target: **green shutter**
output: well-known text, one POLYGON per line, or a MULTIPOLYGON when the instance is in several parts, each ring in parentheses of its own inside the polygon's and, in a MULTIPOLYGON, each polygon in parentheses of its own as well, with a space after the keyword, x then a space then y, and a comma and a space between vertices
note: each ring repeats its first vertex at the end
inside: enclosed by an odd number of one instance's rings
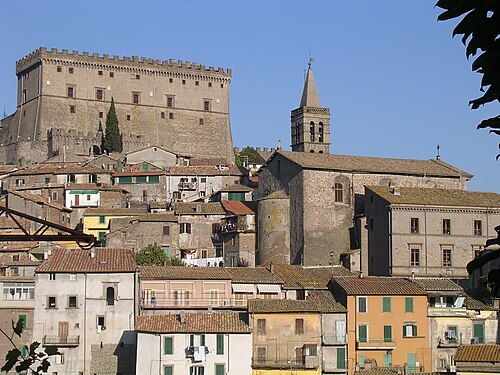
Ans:
POLYGON ((105 222, 105 216, 99 216, 99 222, 100 224, 104 224, 105 222))
POLYGON ((132 177, 130 176, 123 176, 118 178, 118 183, 121 184, 128 184, 132 183, 132 177))
POLYGON ((245 201, 245 193, 243 192, 229 192, 228 195, 228 200, 231 201, 245 201))
POLYGON ((365 325, 359 325, 358 328, 358 338, 359 342, 367 342, 367 326, 365 325))
POLYGON ((384 353, 384 367, 388 368, 391 367, 392 367, 392 353, 384 353))
POLYGON ((405 312, 410 313, 412 313, 414 311, 413 308, 413 297, 405 297, 405 312))
POLYGON ((190 375, 193 375, 194 369, 194 367, 190 367, 190 375))
POLYGON ((224 335, 222 334, 217 334, 217 338, 216 353, 218 355, 223 355, 224 353, 224 335))
POLYGON ((146 176, 137 176, 135 182, 138 183, 146 183, 146 176))
POLYGON ((201 335, 200 336, 200 346, 205 346, 205 335, 203 334, 201 335))
POLYGON ((391 297, 383 297, 383 312, 391 312, 391 297))
POLYGON ((194 346, 194 335, 190 335, 190 346, 194 346))
POLYGON ((408 373, 415 373, 416 371, 416 354, 410 353, 408 353, 407 356, 407 363, 408 373))
POLYGON ((392 326, 384 326, 384 342, 392 342, 392 326))
POLYGON ((148 179, 148 183, 159 183, 159 176, 157 175, 155 176, 149 176, 148 179))
POLYGON ((21 355, 23 358, 27 358, 26 357, 28 353, 28 350, 26 345, 23 345, 21 348, 21 355))
POLYGON ((361 368, 365 368, 364 367, 366 356, 362 355, 360 355, 359 358, 359 365, 361 368))
POLYGON ((417 325, 414 325, 413 328, 413 336, 416 337, 418 336, 417 329, 417 325))
POLYGON ((346 352, 344 347, 340 347, 342 348, 337 348, 337 369, 345 369, 346 367, 346 352))
POLYGON ((483 323, 474 323, 473 326, 473 337, 477 339, 478 342, 476 343, 484 343, 484 327, 483 323))
POLYGON ((164 340, 164 354, 173 354, 173 338, 171 337, 165 337, 164 340))
POLYGON ((164 369, 164 375, 173 375, 173 367, 171 366, 165 366, 164 369))
POLYGON ((26 328, 27 326, 27 316, 25 315, 19 315, 18 318, 18 320, 22 322, 22 328, 26 328))
POLYGON ((215 370, 216 375, 224 375, 225 371, 225 367, 224 364, 216 364, 215 370))

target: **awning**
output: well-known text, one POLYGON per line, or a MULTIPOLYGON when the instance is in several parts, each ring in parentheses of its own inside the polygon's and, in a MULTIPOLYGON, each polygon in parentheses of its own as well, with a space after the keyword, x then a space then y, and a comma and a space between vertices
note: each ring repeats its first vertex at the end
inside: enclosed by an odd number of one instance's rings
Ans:
POLYGON ((280 293, 281 291, 281 286, 278 284, 258 284, 257 286, 259 293, 280 293))
POLYGON ((232 287, 233 292, 236 293, 254 293, 256 290, 256 288, 254 284, 233 284, 232 287))

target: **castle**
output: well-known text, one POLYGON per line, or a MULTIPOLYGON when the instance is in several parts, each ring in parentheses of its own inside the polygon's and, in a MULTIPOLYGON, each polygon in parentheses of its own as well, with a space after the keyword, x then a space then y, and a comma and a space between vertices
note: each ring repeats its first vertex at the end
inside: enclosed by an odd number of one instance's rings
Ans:
POLYGON ((234 161, 229 112, 229 90, 232 74, 231 69, 214 68, 186 61, 160 60, 134 56, 125 57, 73 52, 63 50, 40 48, 16 62, 16 74, 18 78, 17 103, 16 112, 2 120, 0 132, 0 162, 24 165, 45 160, 68 150, 87 155, 100 146, 102 133, 112 97, 115 103, 125 153, 150 145, 157 145, 179 155, 201 157, 222 157, 230 162, 234 161))

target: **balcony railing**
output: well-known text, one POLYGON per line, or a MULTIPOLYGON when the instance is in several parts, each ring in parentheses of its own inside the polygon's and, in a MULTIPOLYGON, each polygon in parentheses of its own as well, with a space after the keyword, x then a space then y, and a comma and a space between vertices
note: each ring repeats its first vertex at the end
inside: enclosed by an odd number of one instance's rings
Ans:
POLYGON ((176 298, 159 298, 147 300, 141 298, 141 307, 144 308, 156 309, 171 308, 183 308, 187 307, 194 308, 205 308, 209 307, 218 308, 226 308, 230 307, 239 308, 245 308, 247 305, 247 300, 228 298, 220 298, 216 299, 212 298, 184 298, 174 299, 176 298))
POLYGON ((368 338, 364 339, 359 339, 358 337, 357 342, 357 347, 361 349, 392 349, 396 347, 396 343, 394 339, 391 338, 377 339, 368 338))
POLYGON ((261 357, 252 357, 252 368, 256 369, 261 368, 268 368, 291 369, 311 369, 319 367, 319 360, 317 356, 306 356, 305 358, 299 359, 278 360, 274 359, 269 359, 261 357))
POLYGON ((71 347, 78 346, 79 344, 79 336, 53 336, 47 335, 43 337, 42 344, 45 346, 55 346, 64 347, 62 346, 71 347))

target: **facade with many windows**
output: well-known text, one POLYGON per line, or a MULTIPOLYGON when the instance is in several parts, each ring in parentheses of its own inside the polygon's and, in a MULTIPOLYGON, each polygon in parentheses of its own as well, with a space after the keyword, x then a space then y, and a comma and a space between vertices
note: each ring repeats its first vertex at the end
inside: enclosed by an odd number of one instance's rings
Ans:
POLYGON ((376 229, 367 231, 368 256, 366 268, 370 275, 382 275, 409 276, 413 274, 424 276, 438 276, 443 275, 455 278, 467 278, 468 274, 466 268, 467 263, 479 255, 487 239, 497 236, 494 227, 500 224, 500 195, 495 193, 470 192, 455 189, 421 188, 369 186, 364 194, 369 198, 365 206, 367 217, 372 220, 376 229))

